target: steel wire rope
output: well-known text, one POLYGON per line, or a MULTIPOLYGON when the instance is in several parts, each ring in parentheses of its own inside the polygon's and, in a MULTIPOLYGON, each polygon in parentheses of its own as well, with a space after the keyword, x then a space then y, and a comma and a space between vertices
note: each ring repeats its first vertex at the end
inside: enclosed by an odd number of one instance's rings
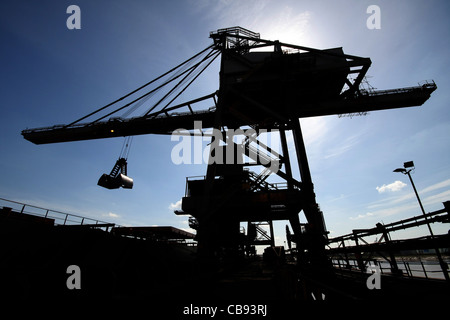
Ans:
MULTIPOLYGON (((163 87, 169 83, 175 80, 180 77, 189 70, 197 68, 198 64, 196 64, 196 65, 188 69, 188 70, 174 78, 175 79, 169 80, 167 81, 156 88, 150 91, 128 103, 121 107, 89 123, 91 124, 95 123, 105 118, 110 116, 115 113, 128 107, 143 98, 155 92, 163 87)), ((193 70, 189 71, 192 72, 192 71, 193 70)), ((173 91, 173 90, 174 89, 170 90, 173 91)))
MULTIPOLYGON (((163 111, 183 93, 209 66, 217 57, 220 53, 221 52, 217 52, 215 55, 213 54, 208 55, 202 63, 205 62, 212 57, 213 57, 201 70, 196 73, 193 73, 189 75, 184 79, 180 82, 180 86, 186 84, 184 83, 188 83, 176 94, 176 96, 169 101, 158 113, 160 113, 163 111)), ((176 92, 174 91, 167 96, 167 98, 171 96, 171 95, 176 92)))
POLYGON ((128 97, 137 92, 141 90, 151 84, 166 76, 193 59, 202 54, 208 50, 214 47, 214 43, 190 58, 186 60, 180 64, 154 79, 125 95, 106 105, 90 113, 89 114, 78 119, 63 127, 67 128, 97 113, 104 110, 128 97))
MULTIPOLYGON (((201 55, 198 55, 195 59, 191 59, 170 76, 166 81, 168 83, 176 79, 184 74, 193 68, 194 68, 197 63, 196 61, 199 60, 201 55)), ((127 117, 138 109, 161 89, 160 87, 157 88, 159 89, 154 92, 138 101, 126 111, 122 114, 121 118, 127 118, 127 117)), ((207 51, 202 52, 203 53, 207 51)), ((209 52, 208 55, 210 54, 209 52)), ((205 58, 201 59, 202 60, 205 58)))
POLYGON ((121 118, 126 118, 138 109, 146 102, 152 97, 153 97, 154 93, 149 95, 148 95, 145 97, 136 102, 136 103, 125 111, 121 116, 121 118))
POLYGON ((198 67, 203 63, 212 57, 216 51, 215 49, 212 49, 210 53, 204 57, 201 61, 197 63, 192 67, 189 69, 193 69, 188 72, 186 76, 185 76, 165 95, 154 105, 142 116, 144 116, 148 115, 151 112, 163 101, 168 97, 173 94, 173 93, 180 85, 186 81, 188 81, 189 78, 195 70, 198 67))
POLYGON ((125 158, 127 161, 130 152, 133 139, 133 136, 128 136, 126 137, 125 137, 119 156, 119 158, 125 158))
MULTIPOLYGON (((213 58, 209 61, 204 68, 194 76, 194 75, 188 79, 190 80, 189 82, 175 97, 171 99, 171 101, 166 104, 161 110, 162 111, 164 110, 174 101, 194 82, 203 72, 203 71, 207 69, 212 62, 220 55, 220 52, 217 52, 213 58)), ((187 79, 186 83, 188 81, 187 79)))
MULTIPOLYGON (((110 116, 115 113, 128 107, 143 98, 150 94, 151 94, 160 89, 169 83, 180 77, 185 73, 189 71, 188 75, 200 65, 203 61, 204 60, 202 60, 192 67, 188 69, 179 75, 170 80, 167 81, 156 88, 150 91, 119 108, 99 118, 98 118, 90 123, 91 124, 95 123, 105 118, 110 116)), ((150 110, 150 111, 154 109, 159 103, 160 102, 165 99, 165 97, 169 94, 167 94, 151 109, 150 110)), ((170 93, 177 87, 180 82, 173 88, 173 89, 168 92, 170 93)), ((208 58, 210 57, 208 54, 208 58)))

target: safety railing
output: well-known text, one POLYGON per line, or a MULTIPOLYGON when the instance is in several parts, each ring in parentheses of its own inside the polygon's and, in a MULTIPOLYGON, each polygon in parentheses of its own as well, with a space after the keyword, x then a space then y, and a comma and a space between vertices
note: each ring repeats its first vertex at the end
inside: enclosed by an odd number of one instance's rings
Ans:
MULTIPOLYGON (((412 258, 406 257, 397 263, 398 271, 396 275, 401 275, 405 277, 412 278, 439 279, 444 280, 445 277, 438 261, 432 260, 422 260, 419 255, 412 258)), ((332 264, 338 271, 344 273, 347 271, 353 271, 370 274, 374 272, 379 272, 386 275, 392 275, 392 269, 390 264, 384 261, 374 259, 366 262, 364 272, 360 267, 360 261, 353 259, 333 259, 332 264)))
POLYGON ((370 263, 377 260, 380 270, 389 269, 392 274, 401 275, 410 277, 441 278, 450 281, 449 267, 450 259, 448 247, 449 234, 432 234, 416 238, 400 239, 393 240, 391 236, 393 232, 422 226, 426 224, 430 227, 431 223, 450 223, 450 201, 445 201, 443 209, 386 224, 377 223, 375 228, 365 229, 355 229, 352 233, 329 239, 327 252, 329 257, 336 263, 339 270, 349 269, 364 273, 368 271, 370 263), (426 257, 423 261, 421 256, 426 257))
POLYGON ((115 226, 114 224, 93 218, 86 217, 56 210, 54 210, 17 201, 10 200, 8 199, 0 198, 0 209, 5 210, 5 208, 10 208, 12 212, 19 214, 25 214, 44 218, 53 219, 55 225, 88 225, 92 227, 98 226, 98 228, 104 229, 108 232, 110 227, 115 226))
POLYGON ((364 89, 360 90, 360 93, 364 96, 377 96, 391 94, 409 93, 414 92, 420 92, 424 90, 429 90, 434 91, 437 87, 434 81, 432 80, 426 80, 419 83, 419 86, 400 88, 396 89, 380 90, 368 90, 364 89))

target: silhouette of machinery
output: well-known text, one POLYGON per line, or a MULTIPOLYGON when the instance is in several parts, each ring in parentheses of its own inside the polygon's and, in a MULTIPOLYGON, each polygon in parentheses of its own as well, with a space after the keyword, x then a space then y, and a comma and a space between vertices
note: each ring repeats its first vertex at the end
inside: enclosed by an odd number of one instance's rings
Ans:
MULTIPOLYGON (((371 59, 345 54, 341 47, 323 50, 261 39, 259 34, 240 27, 232 27, 211 32, 212 45, 161 76, 113 102, 67 125, 22 130, 24 138, 36 144, 40 144, 150 134, 170 134, 178 128, 195 131, 196 121, 201 121, 202 128, 212 128, 221 133, 211 140, 210 160, 205 177, 187 179, 186 193, 182 200, 182 210, 175 213, 190 215, 189 224, 197 230, 198 252, 206 256, 234 254, 241 248, 262 244, 274 246, 272 220, 289 220, 293 233, 287 241, 296 243, 299 266, 318 269, 328 267, 325 252, 327 232, 323 214, 317 204, 299 118, 338 114, 358 114, 372 111, 422 105, 436 88, 435 82, 427 82, 419 86, 381 91, 363 88, 362 83, 371 63, 371 59), (220 54, 219 91, 199 98, 176 104, 180 96, 220 54), (259 135, 261 129, 278 131, 281 147, 281 154, 262 143, 259 135), (245 139, 237 144, 227 132, 247 127, 245 139), (291 159, 286 135, 292 131, 295 158, 291 159), (138 116, 129 117, 143 108, 150 98, 157 101, 138 116), (284 183, 269 183, 269 175, 278 175, 284 183), (253 165, 260 165, 263 169, 259 175, 248 168, 253 165), (240 233, 241 222, 248 222, 247 235, 240 233), (299 165, 300 179, 293 176, 293 165, 299 165), (299 214, 302 210, 307 220, 301 224, 299 214), (246 156, 252 163, 243 161, 246 156)), ((117 186, 109 181, 115 177, 105 175, 100 179, 104 185, 117 186)), ((126 180, 122 186, 130 186, 126 180)))
POLYGON ((117 189, 121 187, 127 189, 131 189, 133 186, 133 179, 127 176, 127 162, 125 158, 119 158, 113 168, 110 174, 103 174, 98 181, 98 185, 104 187, 108 189, 117 189))

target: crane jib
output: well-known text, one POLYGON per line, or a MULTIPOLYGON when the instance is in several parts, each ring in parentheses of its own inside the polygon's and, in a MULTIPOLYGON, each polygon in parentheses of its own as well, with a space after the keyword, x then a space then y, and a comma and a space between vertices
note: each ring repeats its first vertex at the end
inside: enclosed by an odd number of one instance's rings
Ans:
MULTIPOLYGON (((41 144, 98 139, 147 134, 164 134, 169 135, 175 130, 181 128, 188 130, 194 129, 194 121, 202 121, 202 128, 213 128, 215 109, 201 111, 180 113, 167 115, 163 113, 156 117, 142 117, 127 119, 118 118, 102 122, 79 124, 68 127, 62 125, 58 126, 23 130, 22 134, 25 139, 36 144, 41 144)), ((383 90, 364 93, 357 98, 326 102, 319 104, 302 105, 302 107, 292 108, 298 118, 339 114, 417 106, 422 105, 438 87, 433 83, 420 86, 389 90, 383 90)), ((229 113, 224 113, 223 123, 232 127, 237 127, 248 124, 229 113)), ((268 129, 274 128, 275 122, 266 124, 268 129)), ((190 105, 186 102, 185 107, 190 105)), ((255 118, 255 122, 260 121, 255 118)))

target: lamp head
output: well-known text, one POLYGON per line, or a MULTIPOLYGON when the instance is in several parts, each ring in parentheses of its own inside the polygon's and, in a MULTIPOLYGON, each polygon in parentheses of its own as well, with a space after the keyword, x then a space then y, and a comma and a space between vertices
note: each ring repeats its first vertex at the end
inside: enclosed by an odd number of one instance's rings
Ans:
POLYGON ((406 174, 407 170, 406 172, 406 169, 402 168, 398 168, 393 171, 394 172, 398 172, 406 174))
POLYGON ((412 161, 407 161, 409 162, 404 162, 404 168, 413 168, 414 166, 414 162, 412 161))

